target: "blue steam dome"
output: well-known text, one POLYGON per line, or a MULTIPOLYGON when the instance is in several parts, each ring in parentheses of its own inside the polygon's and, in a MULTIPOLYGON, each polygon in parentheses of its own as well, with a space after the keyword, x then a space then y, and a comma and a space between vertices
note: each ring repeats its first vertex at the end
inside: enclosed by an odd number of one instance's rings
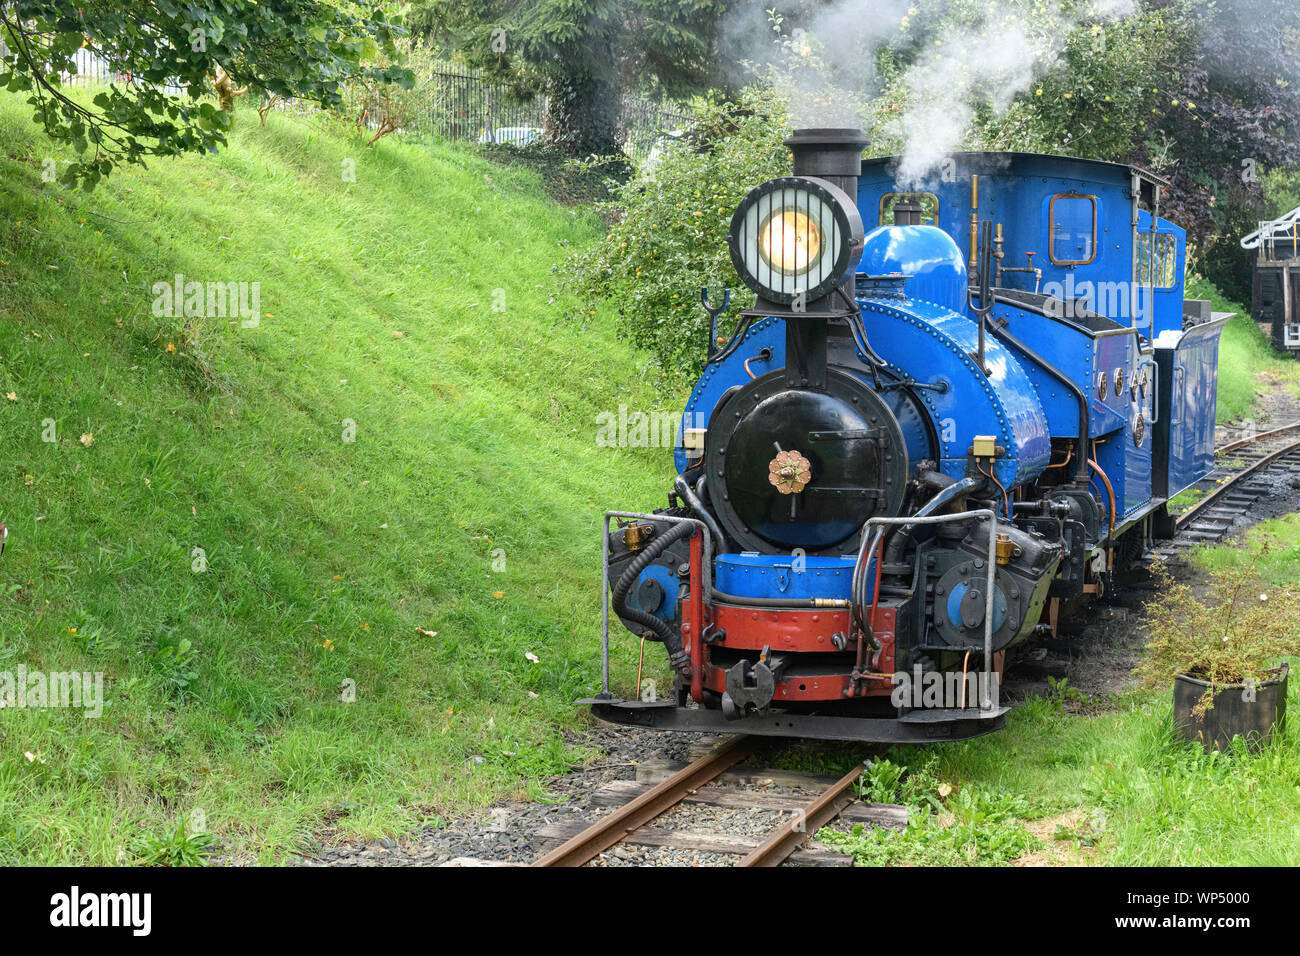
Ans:
POLYGON ((930 302, 961 314, 966 313, 967 268, 962 252, 952 238, 941 229, 926 225, 893 225, 877 227, 865 237, 863 254, 859 271, 871 276, 901 273, 910 277, 904 285, 909 298, 930 302))

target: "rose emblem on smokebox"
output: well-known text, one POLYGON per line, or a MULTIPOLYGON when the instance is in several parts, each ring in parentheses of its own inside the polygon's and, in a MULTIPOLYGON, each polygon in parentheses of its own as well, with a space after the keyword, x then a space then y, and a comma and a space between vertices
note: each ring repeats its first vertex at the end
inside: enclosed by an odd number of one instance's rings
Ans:
POLYGON ((769 482, 776 487, 779 492, 786 495, 801 492, 811 479, 810 461, 797 451, 780 451, 769 464, 769 482))

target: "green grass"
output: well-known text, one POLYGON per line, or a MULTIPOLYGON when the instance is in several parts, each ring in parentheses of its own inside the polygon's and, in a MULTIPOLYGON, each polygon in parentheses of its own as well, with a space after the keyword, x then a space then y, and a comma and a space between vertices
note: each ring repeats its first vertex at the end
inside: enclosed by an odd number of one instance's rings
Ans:
MULTIPOLYGON (((92 863, 193 857, 177 828, 199 809, 228 854, 270 862, 311 846, 327 822, 346 834, 389 834, 513 792, 579 758, 561 738, 576 716, 571 702, 598 687, 599 516, 605 508, 661 505, 672 463, 664 451, 598 448, 594 440, 598 411, 658 407, 641 357, 616 341, 611 316, 589 314, 568 322, 574 303, 552 298, 554 265, 600 233, 594 216, 550 203, 533 173, 494 166, 463 148, 382 141, 374 150, 314 119, 240 112, 230 147, 215 156, 153 161, 148 170, 123 169, 89 196, 41 182, 42 160, 63 155, 35 132, 19 99, 0 94, 0 395, 0 509, 11 535, 0 565, 0 670, 103 671, 108 703, 100 720, 66 709, 8 710, 0 721, 0 863, 92 863), (151 285, 180 273, 191 279, 260 283, 261 325, 243 329, 238 320, 155 318, 151 285), (355 704, 340 700, 345 681, 355 682, 355 704), (41 441, 52 418, 57 441, 41 441)), ((615 676, 630 685, 636 646, 620 641, 615 676)))
POLYGON ((1287 585, 1294 587, 1300 580, 1300 514, 1292 513, 1276 519, 1263 522, 1250 529, 1241 547, 1207 547, 1198 549, 1193 556, 1197 566, 1207 570, 1253 565, 1257 574, 1264 583, 1275 586, 1287 585))
POLYGON ((1186 297, 1211 300, 1214 311, 1237 313, 1224 327, 1220 342, 1217 417, 1219 423, 1235 422, 1253 415, 1260 395, 1267 390, 1285 388, 1300 398, 1300 363, 1277 353, 1250 317, 1250 307, 1227 299, 1212 285, 1201 277, 1188 281, 1186 297))
MULTIPOLYGON (((867 797, 907 803, 915 808, 908 829, 898 833, 820 834, 865 865, 926 865, 1006 864, 1037 858, 1053 863, 1096 865, 1300 865, 1300 727, 1295 720, 1262 752, 1205 755, 1195 746, 1173 741, 1171 692, 1131 692, 1096 717, 1068 713, 1069 687, 1062 692, 1031 700, 1010 715, 1004 732, 958 744, 894 749, 888 759, 903 770, 902 782, 889 793, 874 789, 867 797)), ((849 747, 824 760, 823 769, 844 772, 860 754, 849 754, 849 747)), ((1292 681, 1288 707, 1300 706, 1292 681)))

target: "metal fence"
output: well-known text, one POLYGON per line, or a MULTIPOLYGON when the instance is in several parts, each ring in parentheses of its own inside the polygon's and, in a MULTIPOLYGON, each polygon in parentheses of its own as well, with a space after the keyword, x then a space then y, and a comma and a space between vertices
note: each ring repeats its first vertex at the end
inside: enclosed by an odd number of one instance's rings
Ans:
MULTIPOLYGON (((485 143, 509 143, 523 146, 540 138, 547 110, 547 98, 542 94, 525 103, 512 98, 504 87, 490 82, 479 74, 453 65, 439 64, 418 76, 414 94, 407 99, 413 105, 402 119, 402 131, 485 143)), ((619 142, 629 157, 638 163, 647 158, 663 138, 681 133, 691 122, 688 114, 671 106, 627 96, 623 101, 619 126, 619 142)))
MULTIPOLYGON (((438 64, 419 75, 414 90, 405 96, 408 105, 399 132, 432 135, 454 140, 525 145, 540 139, 547 108, 547 97, 540 95, 525 103, 509 96, 506 89, 485 79, 480 74, 453 65, 438 64)), ((651 156, 664 139, 678 134, 690 124, 690 115, 671 106, 629 96, 623 100, 619 134, 620 145, 633 161, 639 163, 651 156)), ((84 47, 75 54, 76 72, 59 77, 65 86, 80 87, 133 83, 132 75, 114 70, 108 60, 84 47)), ((176 96, 184 91, 182 86, 168 85, 165 91, 176 96)), ((358 116, 362 108, 355 102, 347 105, 358 116)))

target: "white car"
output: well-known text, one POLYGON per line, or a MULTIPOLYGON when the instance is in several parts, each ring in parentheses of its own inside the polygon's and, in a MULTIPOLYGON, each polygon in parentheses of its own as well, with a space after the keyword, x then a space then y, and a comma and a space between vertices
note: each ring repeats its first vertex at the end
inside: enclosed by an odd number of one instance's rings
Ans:
POLYGON ((481 145, 492 144, 506 144, 516 146, 527 146, 539 140, 542 132, 541 128, 526 126, 501 127, 490 130, 486 129, 481 132, 477 142, 481 145))

